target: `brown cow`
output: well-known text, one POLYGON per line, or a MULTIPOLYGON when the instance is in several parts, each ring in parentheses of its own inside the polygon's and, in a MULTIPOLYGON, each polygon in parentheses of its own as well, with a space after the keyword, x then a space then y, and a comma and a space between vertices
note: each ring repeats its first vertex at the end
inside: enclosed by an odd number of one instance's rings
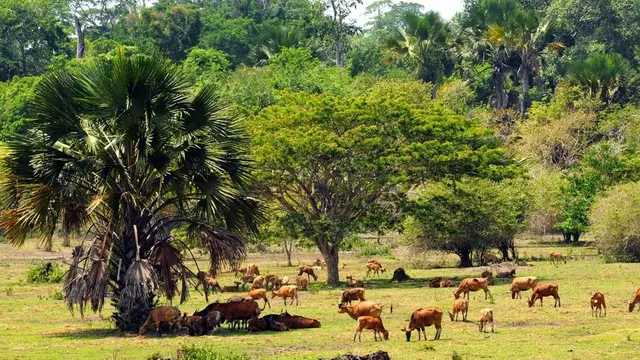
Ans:
POLYGON ((382 321, 380 317, 366 316, 362 316, 357 319, 358 325, 355 331, 353 341, 355 341, 357 335, 361 343, 361 334, 363 329, 373 330, 374 336, 375 341, 378 341, 378 336, 380 336, 381 342, 384 336, 384 340, 388 340, 389 336, 389 332, 383 327, 382 321))
POLYGON ((412 332, 414 330, 418 330, 419 338, 420 341, 421 331, 424 336, 424 340, 427 340, 425 328, 434 325, 436 329, 434 340, 440 339, 441 331, 442 317, 443 313, 441 309, 437 308, 422 308, 413 312, 411 316, 408 328, 404 328, 401 330, 405 332, 407 342, 410 341, 412 332))
POLYGON ((140 327, 139 332, 139 336, 146 334, 149 327, 155 325, 159 338, 161 335, 161 324, 169 324, 171 329, 177 325, 180 329, 182 325, 181 311, 178 308, 170 306, 161 306, 155 308, 151 310, 147 319, 144 324, 140 327))
POLYGON ((343 292, 341 300, 341 303, 346 304, 347 302, 350 306, 352 301, 356 301, 357 300, 361 301, 365 301, 364 295, 365 289, 363 288, 351 288, 353 289, 348 289, 343 292))
POLYGON ((298 267, 299 272, 298 275, 299 277, 305 273, 306 273, 309 281, 310 281, 310 277, 313 277, 315 282, 316 280, 317 282, 317 276, 315 273, 313 268, 306 265, 302 265, 298 267))
POLYGON ((535 301, 539 299, 542 307, 543 301, 543 297, 552 296, 554 299, 554 307, 558 306, 561 307, 560 298, 558 294, 558 285, 551 283, 547 284, 537 285, 534 289, 531 298, 528 302, 529 303, 529 307, 533 307, 535 305, 535 301))
POLYGON ((454 293, 454 297, 455 299, 459 298, 460 294, 469 298, 469 292, 473 291, 474 292, 482 289, 485 294, 485 301, 490 293, 488 289, 488 278, 464 278, 461 282, 458 288, 454 293))

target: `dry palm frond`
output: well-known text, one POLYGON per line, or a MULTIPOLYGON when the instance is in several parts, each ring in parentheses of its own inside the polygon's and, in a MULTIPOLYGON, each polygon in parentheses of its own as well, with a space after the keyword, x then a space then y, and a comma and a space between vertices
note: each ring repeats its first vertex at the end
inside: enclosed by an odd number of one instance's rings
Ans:
POLYGON ((82 246, 76 246, 72 252, 72 263, 68 271, 63 290, 63 292, 68 309, 73 313, 74 306, 78 306, 82 317, 83 317, 86 293, 86 282, 83 269, 79 265, 84 252, 82 246))
POLYGON ((211 225, 203 223, 197 223, 190 225, 187 229, 188 235, 193 239, 197 240, 200 245, 208 250, 210 257, 210 267, 217 271, 224 265, 238 264, 244 260, 246 252, 246 247, 243 239, 239 236, 228 232, 224 230, 216 229, 211 225))
POLYGON ((101 254, 100 258, 94 260, 89 270, 87 284, 90 294, 92 310, 94 312, 101 312, 104 305, 104 301, 107 295, 107 290, 109 279, 109 265, 110 259, 113 249, 113 245, 112 245, 105 263, 103 260, 103 254, 101 254))
POLYGON ((157 288, 157 277, 152 265, 148 260, 140 258, 140 251, 138 241, 138 233, 137 228, 134 224, 134 236, 136 247, 136 259, 130 266, 125 275, 124 281, 125 285, 121 293, 119 302, 121 306, 131 307, 134 303, 138 302, 142 299, 146 299, 152 297, 157 288))
MULTIPOLYGON (((178 250, 167 242, 159 244, 155 247, 150 257, 150 260, 158 271, 160 283, 160 289, 170 301, 174 298, 177 291, 178 281, 177 277, 183 278, 183 284, 186 280, 184 276, 188 276, 188 270, 184 265, 182 261, 182 256, 178 250)), ((182 297, 185 297, 185 288, 183 285, 182 297)))

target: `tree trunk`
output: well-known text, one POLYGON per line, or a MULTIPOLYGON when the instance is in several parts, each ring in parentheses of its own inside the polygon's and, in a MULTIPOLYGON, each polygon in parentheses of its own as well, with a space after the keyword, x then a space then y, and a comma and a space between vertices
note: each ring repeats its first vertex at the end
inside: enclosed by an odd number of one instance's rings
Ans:
POLYGON ((520 102, 520 112, 523 116, 525 114, 528 102, 530 85, 529 80, 529 70, 527 66, 523 66, 521 69, 522 91, 520 102))
POLYGON ((568 244, 569 243, 571 242, 571 232, 564 232, 563 230, 562 234, 564 239, 564 242, 568 244))
POLYGON ((344 57, 343 48, 340 40, 336 39, 335 47, 336 55, 336 66, 340 66, 340 67, 344 66, 344 57))
POLYGON ((337 245, 329 245, 327 241, 322 241, 322 246, 319 247, 325 261, 327 269, 327 284, 333 286, 339 286, 339 265, 338 267, 339 259, 339 251, 337 245))
POLYGON ((287 266, 291 267, 292 265, 293 267, 291 260, 292 254, 293 240, 289 241, 289 243, 288 244, 286 240, 284 240, 284 248, 287 262, 287 266))
POLYGON ((579 232, 573 232, 573 241, 576 243, 580 242, 579 241, 579 237, 580 239, 581 233, 579 232))
POLYGON ((493 70, 492 77, 494 89, 495 103, 495 109, 504 109, 506 106, 506 95, 504 89, 504 63, 506 56, 503 46, 498 51, 498 53, 493 63, 493 70))
POLYGON ((509 261, 509 246, 506 244, 502 246, 499 249, 502 255, 502 260, 505 261, 509 261))
POLYGON ((461 249, 457 254, 460 258, 460 267, 472 267, 473 265, 471 258, 471 252, 467 249, 461 249))
POLYGON ((65 247, 70 247, 71 244, 70 235, 71 234, 63 233, 63 239, 62 246, 65 247))
POLYGON ((77 46, 76 57, 77 59, 81 59, 85 57, 86 49, 84 33, 82 29, 82 26, 78 17, 75 17, 75 25, 77 36, 77 46))

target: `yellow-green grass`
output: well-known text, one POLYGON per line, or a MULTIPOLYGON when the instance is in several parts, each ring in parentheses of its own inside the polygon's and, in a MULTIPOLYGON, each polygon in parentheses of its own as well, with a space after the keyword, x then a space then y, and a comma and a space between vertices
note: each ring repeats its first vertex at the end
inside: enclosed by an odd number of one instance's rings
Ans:
MULTIPOLYGON (((545 261, 535 262, 532 267, 518 268, 518 275, 536 275, 540 283, 553 282, 559 285, 563 308, 553 308, 553 300, 548 297, 543 307, 528 308, 526 300, 511 300, 507 280, 490 287, 495 301, 485 300, 481 293, 472 293, 468 323, 452 323, 446 314, 452 304, 452 289, 428 289, 425 281, 434 276, 466 277, 479 275, 479 270, 443 269, 421 270, 407 268, 407 272, 417 281, 399 284, 389 282, 394 267, 407 265, 408 261, 381 259, 388 271, 378 279, 367 281, 366 299, 384 302, 383 321, 390 334, 390 341, 375 343, 371 333, 365 332, 361 343, 352 343, 356 322, 345 314, 337 314, 337 303, 343 288, 332 289, 322 285, 327 275, 322 270, 317 284, 312 281, 312 291, 301 293, 299 306, 287 306, 288 312, 318 319, 323 323, 320 329, 252 334, 230 331, 225 327, 220 335, 195 338, 184 336, 164 336, 158 339, 152 330, 147 336, 121 335, 107 320, 90 313, 84 319, 70 314, 61 300, 53 300, 50 295, 61 288, 59 284, 37 285, 25 283, 25 273, 34 260, 55 259, 70 252, 57 246, 52 254, 37 250, 34 243, 28 242, 23 249, 15 249, 6 244, 0 244, 0 359, 143 359, 155 352, 175 358, 176 349, 184 345, 210 345, 222 351, 243 352, 256 359, 310 359, 327 358, 346 353, 367 354, 381 349, 389 352, 392 359, 450 359, 454 351, 465 359, 629 359, 640 358, 640 312, 628 313, 627 304, 636 288, 640 287, 640 264, 605 264, 592 255, 594 250, 587 247, 573 248, 575 259, 556 267, 545 261), (414 341, 407 343, 401 330, 414 309, 439 305, 445 312, 441 341, 432 341, 435 329, 427 328, 429 341, 414 341), (591 317, 589 306, 590 293, 597 290, 605 292, 608 305, 607 317, 598 319, 591 317), (480 334, 477 325, 479 310, 486 307, 494 308, 496 333, 480 334), (388 312, 393 304, 393 313, 388 312)), ((286 268, 280 254, 250 254, 248 262, 257 263, 264 274, 297 275, 295 268, 286 268)), ((360 279, 365 275, 365 259, 344 254, 340 262, 347 264, 341 275, 353 274, 360 279)), ((553 250, 569 253, 569 248, 538 247, 528 243, 519 252, 541 257, 553 250)), ((206 306, 202 296, 192 291, 191 299, 179 308, 189 313, 206 306)), ((316 258, 317 253, 296 253, 294 263, 309 263, 316 258)), ((274 299, 266 312, 279 312, 285 308, 280 299, 274 299)), ((234 275, 225 273, 220 278, 222 285, 231 285, 234 275)), ((107 318, 111 309, 107 306, 102 317, 107 318)), ((213 298, 226 299, 229 294, 213 298)))

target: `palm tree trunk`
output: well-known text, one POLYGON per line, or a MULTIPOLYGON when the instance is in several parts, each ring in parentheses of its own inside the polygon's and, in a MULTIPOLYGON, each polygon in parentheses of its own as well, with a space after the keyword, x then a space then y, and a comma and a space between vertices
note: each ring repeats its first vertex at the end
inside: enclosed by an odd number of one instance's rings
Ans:
POLYGON ((82 29, 82 26, 78 17, 75 17, 75 25, 77 36, 76 58, 81 59, 85 57, 86 48, 85 44, 85 40, 84 33, 82 29))

